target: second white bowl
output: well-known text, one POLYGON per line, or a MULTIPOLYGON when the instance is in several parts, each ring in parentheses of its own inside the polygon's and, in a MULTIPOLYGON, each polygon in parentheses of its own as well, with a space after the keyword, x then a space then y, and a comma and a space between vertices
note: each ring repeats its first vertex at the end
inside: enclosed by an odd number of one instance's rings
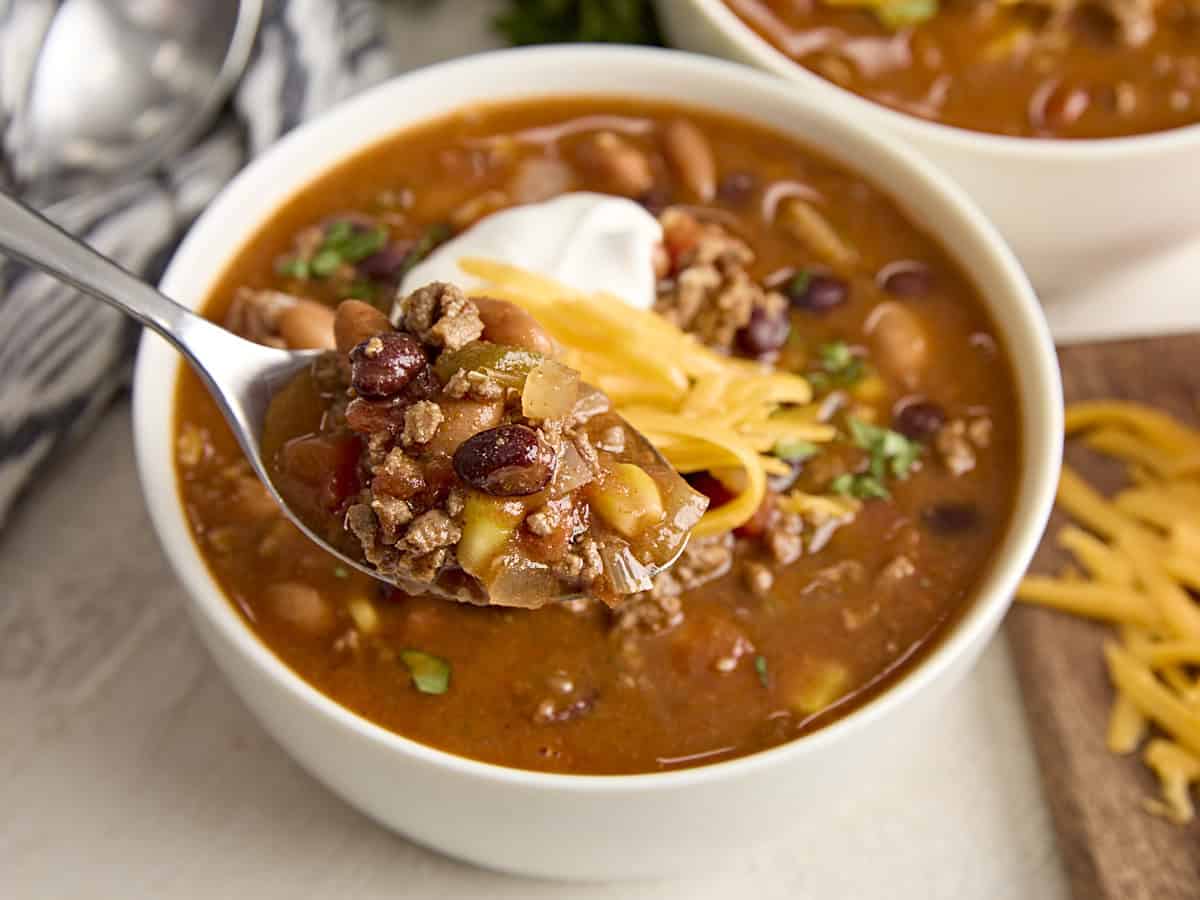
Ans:
POLYGON ((947 126, 900 113, 846 91, 791 60, 750 29, 720 0, 658 0, 658 10, 669 39, 677 47, 745 63, 787 78, 795 92, 872 130, 884 129, 908 142, 956 179, 970 194, 1010 243, 1044 299, 1100 279, 1108 272, 1134 264, 1200 232, 1200 125, 1142 136, 1099 140, 1052 140, 998 136, 947 126))

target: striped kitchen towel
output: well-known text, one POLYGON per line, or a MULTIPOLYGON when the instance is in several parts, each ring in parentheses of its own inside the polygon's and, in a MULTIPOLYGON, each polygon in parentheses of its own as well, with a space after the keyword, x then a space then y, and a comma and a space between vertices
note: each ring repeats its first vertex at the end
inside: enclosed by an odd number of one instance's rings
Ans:
MULTIPOLYGON (((393 71, 374 0, 268 0, 250 65, 218 122, 194 147, 164 168, 138 180, 91 195, 74 197, 45 210, 52 218, 128 268, 154 282, 187 226, 244 163, 288 130, 346 96, 388 76, 393 71)), ((0 258, 0 527, 22 489, 65 442, 89 428, 127 378, 138 328, 115 310, 0 258)), ((10 123, 40 46, 62 0, 0 0, 0 127, 10 123)), ((9 189, 3 178, 8 166, 0 170, 0 188, 9 189)))

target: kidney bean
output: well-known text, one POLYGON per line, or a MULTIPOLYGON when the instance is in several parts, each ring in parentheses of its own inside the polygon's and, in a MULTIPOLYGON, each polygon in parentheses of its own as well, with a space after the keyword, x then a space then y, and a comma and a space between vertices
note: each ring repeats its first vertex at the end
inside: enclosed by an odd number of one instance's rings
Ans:
POLYGON ((463 442, 453 454, 454 470, 461 480, 475 488, 496 496, 526 496, 543 489, 551 481, 555 466, 555 457, 552 450, 541 442, 536 431, 526 425, 512 424, 499 426, 479 433, 463 442))
POLYGON ((666 185, 655 184, 636 198, 638 203, 654 216, 660 215, 665 209, 671 205, 673 198, 670 190, 666 185))
POLYGON ((812 274, 806 279, 794 277, 785 282, 781 289, 794 307, 811 312, 824 312, 843 304, 849 298, 849 286, 847 282, 833 275, 819 274, 812 274))
POLYGON ((876 280, 879 287, 886 292, 898 297, 917 297, 926 295, 932 290, 934 282, 933 276, 927 266, 922 263, 914 261, 898 261, 885 266, 877 275, 876 280))
POLYGON ((747 355, 758 358, 777 351, 784 346, 790 333, 791 326, 787 308, 783 307, 777 310, 770 310, 763 306, 755 306, 747 324, 737 332, 736 338, 739 349, 747 355))
POLYGON ((397 432, 403 428, 404 412, 408 404, 398 399, 378 401, 368 400, 357 396, 348 405, 345 412, 346 424, 351 430, 361 434, 370 434, 380 432, 397 432))
POLYGON ((979 525, 980 515, 976 506, 968 502, 942 502, 926 508, 922 513, 921 518, 924 524, 934 533, 946 537, 959 535, 975 529, 979 525))
POLYGON ((710 509, 714 509, 732 500, 735 494, 718 479, 706 471, 687 475, 687 481, 692 488, 708 497, 710 501, 710 509))
POLYGON ((893 428, 910 439, 924 441, 933 437, 944 425, 946 418, 944 411, 941 406, 934 402, 916 400, 918 401, 902 402, 894 413, 893 428))
POLYGON ((391 242, 382 249, 360 261, 356 266, 358 273, 367 278, 382 280, 395 280, 401 273, 409 259, 410 254, 416 242, 411 240, 391 242))
POLYGON ((371 337, 357 344, 350 353, 351 369, 351 383, 360 396, 370 399, 383 399, 395 396, 405 389, 420 373, 428 368, 428 361, 420 344, 413 336, 402 332, 385 332, 371 337))
POLYGON ((719 201, 728 205, 736 207, 744 206, 751 198, 758 187, 758 180, 753 174, 742 171, 728 173, 721 178, 717 185, 716 196, 719 201))

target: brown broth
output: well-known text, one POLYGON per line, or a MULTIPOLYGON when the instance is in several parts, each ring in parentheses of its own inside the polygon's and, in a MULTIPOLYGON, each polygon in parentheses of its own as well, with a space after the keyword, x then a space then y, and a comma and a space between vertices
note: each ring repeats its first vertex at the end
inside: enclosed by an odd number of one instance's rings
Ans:
MULTIPOLYGON (((544 152, 569 158, 576 135, 546 144, 510 138, 589 125, 588 116, 621 115, 634 142, 649 154, 664 190, 678 192, 654 139, 658 122, 684 114, 700 127, 712 145, 720 173, 751 172, 762 185, 796 181, 819 193, 832 224, 861 252, 862 264, 844 275, 851 284, 850 301, 824 315, 794 312, 795 343, 785 358, 800 359, 825 340, 861 342, 864 322, 883 298, 873 274, 894 260, 922 260, 935 278, 932 292, 906 302, 926 327, 934 358, 914 388, 887 381, 875 406, 884 423, 899 396, 917 393, 935 400, 952 416, 987 414, 993 431, 972 472, 954 479, 931 459, 909 480, 895 483, 891 501, 872 501, 822 549, 776 571, 776 585, 765 600, 746 588, 740 565, 766 555, 758 544, 742 540, 733 572, 683 596, 684 623, 656 635, 622 631, 604 609, 530 611, 478 608, 427 599, 386 596, 366 577, 343 571, 280 517, 259 514, 239 450, 210 398, 190 370, 180 373, 175 428, 181 447, 180 492, 198 545, 214 576, 261 640, 313 687, 382 727, 455 754, 518 768, 575 773, 651 772, 745 755, 792 739, 843 715, 890 684, 925 654, 969 603, 1006 531, 1019 475, 1019 415, 1011 370, 975 290, 933 239, 908 222, 889 197, 787 138, 750 123, 689 109, 599 97, 481 107, 406 131, 344 162, 297 194, 258 229, 223 273, 202 309, 219 322, 239 286, 295 288, 273 268, 299 230, 341 212, 376 209, 379 192, 412 190, 413 202, 391 229, 398 238, 445 219, 462 203, 504 183, 510 168, 482 149, 501 147, 504 158, 544 152), (278 616, 263 591, 282 581, 311 585, 336 609, 336 629, 313 636, 278 616), (445 658, 452 666, 451 689, 437 697, 417 692, 396 653, 411 647, 445 658), (936 537, 920 521, 932 503, 973 503, 980 525, 951 537, 936 537), (845 667, 846 691, 832 707, 799 713, 796 701, 829 662, 845 667), (355 599, 374 600, 381 626, 370 641, 356 638, 347 607, 355 599), (579 704, 583 713, 567 722, 537 722, 538 704, 554 699, 579 704), (914 563, 916 575, 888 588, 879 573, 900 554, 914 563), (732 672, 719 670, 722 657, 734 657, 732 672)), ((811 254, 761 216, 761 190, 746 202, 713 203, 758 253, 753 273, 761 278, 783 268, 817 264, 811 254)))
POLYGON ((943 1, 936 15, 914 27, 892 32, 867 10, 825 5, 817 0, 725 0, 727 6, 763 38, 804 67, 866 98, 916 116, 967 129, 1006 135, 1082 139, 1127 136, 1184 127, 1200 121, 1200 18, 1185 0, 1163 0, 1154 16, 1156 28, 1146 41, 1135 47, 1117 43, 1109 24, 1083 9, 1060 30, 1065 45, 1006 55, 999 50, 1017 27, 1040 27, 1038 17, 1029 6, 1014 6, 988 17, 980 13, 984 4, 943 1))

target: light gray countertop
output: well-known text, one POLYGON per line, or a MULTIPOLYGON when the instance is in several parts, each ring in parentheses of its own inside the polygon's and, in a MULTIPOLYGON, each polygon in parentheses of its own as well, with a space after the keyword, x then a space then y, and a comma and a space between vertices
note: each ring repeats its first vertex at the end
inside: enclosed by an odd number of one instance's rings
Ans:
MULTIPOLYGON (((966 681, 950 695, 936 729, 908 762, 905 780, 880 784, 869 808, 845 809, 835 822, 809 823, 798 799, 796 834, 765 835, 759 850, 714 862, 714 870, 683 881, 571 886, 518 879, 459 864, 391 835, 351 809, 306 775, 265 735, 217 673, 184 617, 184 596, 151 531, 134 469, 128 401, 121 401, 86 442, 70 451, 29 495, 0 538, 0 896, 18 898, 186 898, 214 896, 268 898, 348 897, 495 898, 759 898, 888 898, 892 900, 1056 900, 1067 896, 1005 643, 998 638, 966 681)), ((496 4, 451 0, 428 14, 396 13, 390 25, 403 59, 413 66, 491 45, 478 11, 496 4)))

